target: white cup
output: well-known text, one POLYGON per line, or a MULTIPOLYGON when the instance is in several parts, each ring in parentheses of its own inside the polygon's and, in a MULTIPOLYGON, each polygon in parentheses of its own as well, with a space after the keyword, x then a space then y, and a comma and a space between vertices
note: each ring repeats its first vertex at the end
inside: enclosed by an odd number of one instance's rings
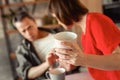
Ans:
POLYGON ((48 78, 50 78, 50 80, 65 80, 65 69, 63 68, 55 68, 51 70, 46 72, 47 79, 48 78))
POLYGON ((65 32, 60 32, 54 35, 55 43, 55 48, 68 48, 66 46, 62 46, 61 43, 63 41, 70 42, 74 44, 75 41, 76 43, 77 39, 77 34, 73 32, 67 31, 63 31, 65 32))

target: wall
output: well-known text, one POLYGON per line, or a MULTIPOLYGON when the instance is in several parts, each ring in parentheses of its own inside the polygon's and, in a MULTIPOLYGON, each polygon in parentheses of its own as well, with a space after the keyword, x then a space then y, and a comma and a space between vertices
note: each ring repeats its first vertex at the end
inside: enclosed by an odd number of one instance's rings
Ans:
POLYGON ((2 29, 2 27, 0 24, 0 80, 13 80, 12 74, 11 67, 8 54, 6 47, 6 43, 4 37, 2 29))
POLYGON ((91 0, 93 1, 89 0, 80 0, 89 10, 91 12, 101 12, 102 14, 102 0, 91 0))

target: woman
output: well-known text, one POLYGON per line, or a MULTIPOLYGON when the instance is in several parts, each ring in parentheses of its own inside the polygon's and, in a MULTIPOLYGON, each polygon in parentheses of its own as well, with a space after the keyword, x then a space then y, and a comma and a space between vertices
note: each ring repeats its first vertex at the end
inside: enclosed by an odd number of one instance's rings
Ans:
POLYGON ((82 37, 81 35, 82 43, 82 49, 79 47, 77 43, 73 45, 73 44, 66 42, 62 42, 61 44, 65 46, 68 46, 72 48, 72 50, 55 48, 56 52, 56 53, 60 58, 60 60, 77 66, 83 65, 81 66, 87 66, 89 71, 94 79, 97 80, 120 80, 120 57, 120 32, 118 28, 116 26, 111 19, 104 15, 100 13, 89 13, 87 8, 78 0, 50 0, 49 6, 49 10, 53 16, 57 19, 58 23, 65 27, 68 31, 69 30, 74 26, 78 26, 82 28, 82 37))

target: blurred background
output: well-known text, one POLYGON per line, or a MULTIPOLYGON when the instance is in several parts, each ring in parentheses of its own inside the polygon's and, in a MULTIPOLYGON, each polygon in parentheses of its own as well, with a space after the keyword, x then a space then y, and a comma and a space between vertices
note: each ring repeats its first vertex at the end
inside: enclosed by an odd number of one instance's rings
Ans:
MULTIPOLYGON (((15 29, 14 29, 12 24, 11 23, 11 19, 15 12, 19 10, 23 10, 29 12, 35 19, 38 25, 39 26, 50 27, 54 27, 58 25, 56 20, 52 17, 50 16, 48 10, 47 12, 47 8, 49 1, 50 0, 0 0, 0 80, 18 80, 16 71, 15 70, 15 65, 17 65, 15 61, 16 61, 15 51, 17 47, 20 43, 22 39, 22 38, 15 29)), ((118 27, 120 26, 120 0, 81 0, 81 2, 87 6, 90 12, 99 12, 104 14, 108 16, 115 22, 118 27)), ((81 33, 79 29, 76 28, 72 30, 74 31, 80 35, 81 33)))

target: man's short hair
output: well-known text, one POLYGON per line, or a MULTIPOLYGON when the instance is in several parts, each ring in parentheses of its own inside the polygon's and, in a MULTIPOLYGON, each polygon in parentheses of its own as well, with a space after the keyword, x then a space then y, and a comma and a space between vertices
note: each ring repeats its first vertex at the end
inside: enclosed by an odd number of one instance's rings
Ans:
POLYGON ((21 21, 25 18, 27 17, 28 18, 34 21, 36 20, 26 12, 19 12, 17 13, 16 13, 14 17, 12 19, 12 23, 14 28, 16 29, 16 26, 14 25, 16 22, 20 22, 21 21))

